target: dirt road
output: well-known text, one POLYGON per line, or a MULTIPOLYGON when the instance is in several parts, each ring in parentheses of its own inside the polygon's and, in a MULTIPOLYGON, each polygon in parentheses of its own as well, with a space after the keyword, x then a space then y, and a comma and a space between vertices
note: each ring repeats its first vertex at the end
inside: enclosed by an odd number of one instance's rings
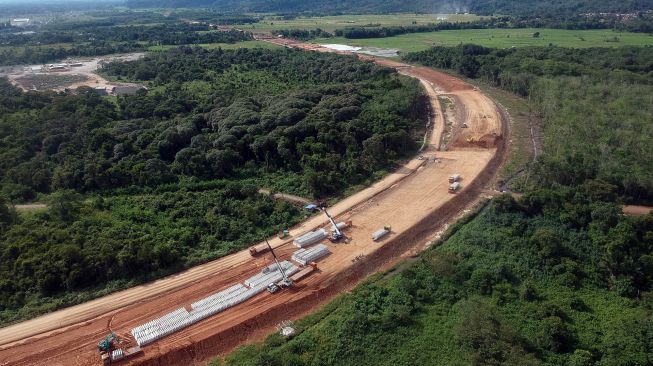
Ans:
POLYGON ((622 210, 623 214, 629 216, 645 216, 649 214, 653 213, 653 207, 649 206, 628 205, 624 205, 622 210))
POLYGON ((128 54, 122 54, 108 55, 100 57, 86 57, 74 60, 67 60, 79 66, 70 66, 63 70, 55 72, 48 72, 48 65, 25 65, 6 67, 0 68, 0 77, 5 76, 15 85, 24 90, 51 90, 62 91, 66 89, 75 89, 81 86, 87 86, 93 88, 104 88, 108 90, 116 86, 132 86, 137 84, 125 83, 120 83, 109 81, 97 74, 97 71, 103 63, 117 61, 132 61, 143 57, 145 53, 132 53, 128 54), (48 82, 38 83, 40 81, 46 81, 48 82))
MULTIPOLYGON (((416 77, 433 88, 429 91, 437 131, 443 120, 437 93, 453 94, 459 110, 465 110, 459 121, 468 125, 463 133, 456 134, 448 151, 437 151, 442 134, 432 133, 429 145, 422 153, 427 159, 410 161, 397 171, 364 190, 334 205, 329 212, 340 220, 351 219, 354 226, 345 232, 350 240, 348 244, 328 244, 332 254, 318 263, 320 271, 299 283, 295 287, 273 295, 265 293, 145 347, 144 354, 123 363, 137 365, 176 365, 199 364, 244 342, 261 338, 280 321, 297 318, 353 286, 364 277, 394 263, 405 253, 422 247, 435 232, 480 196, 505 158, 507 137, 501 111, 488 99, 470 85, 448 75, 424 68, 411 68, 407 65, 393 63, 405 73, 416 77), (463 189, 457 194, 447 193, 448 177, 454 173, 461 173, 463 189), (372 241, 371 232, 390 224, 393 232, 379 242, 372 241), (468 140, 485 142, 476 145, 468 140)), ((88 365, 100 363, 96 348, 97 341, 111 330, 126 337, 132 327, 216 292, 257 272, 271 261, 268 254, 254 259, 243 251, 169 277, 15 325, 0 330, 0 365, 88 365)), ((326 224, 324 216, 315 216, 290 231, 293 236, 326 224)), ((270 242, 284 259, 288 259, 295 248, 288 244, 292 238, 284 240, 273 238, 270 242)))

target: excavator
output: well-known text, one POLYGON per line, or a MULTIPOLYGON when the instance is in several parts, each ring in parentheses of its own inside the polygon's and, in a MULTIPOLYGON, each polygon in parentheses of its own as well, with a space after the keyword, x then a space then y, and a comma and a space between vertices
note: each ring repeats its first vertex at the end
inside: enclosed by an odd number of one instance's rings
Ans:
POLYGON ((277 257, 267 239, 266 237, 265 241, 271 252, 273 256, 275 262, 278 268, 283 277, 281 281, 277 283, 270 283, 267 287, 268 292, 272 293, 276 293, 282 288, 291 287, 293 284, 292 280, 288 277, 279 262, 277 257))
POLYGON ((100 341, 97 346, 98 346, 98 350, 102 353, 103 352, 110 352, 115 346, 115 342, 118 342, 118 338, 114 331, 112 333, 100 341))

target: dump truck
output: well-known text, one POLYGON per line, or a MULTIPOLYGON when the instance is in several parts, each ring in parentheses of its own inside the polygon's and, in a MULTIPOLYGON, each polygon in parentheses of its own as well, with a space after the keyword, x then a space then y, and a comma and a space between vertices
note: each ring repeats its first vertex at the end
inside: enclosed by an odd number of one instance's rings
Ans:
POLYGON ((449 187, 448 192, 451 193, 455 193, 460 190, 461 186, 462 185, 458 182, 453 182, 449 187))
POLYGON ((459 182, 461 178, 461 175, 459 174, 454 174, 449 177, 449 183, 459 182))
POLYGON ((257 256, 268 251, 269 251, 269 247, 265 244, 261 244, 259 245, 253 246, 249 248, 249 252, 251 256, 257 256))

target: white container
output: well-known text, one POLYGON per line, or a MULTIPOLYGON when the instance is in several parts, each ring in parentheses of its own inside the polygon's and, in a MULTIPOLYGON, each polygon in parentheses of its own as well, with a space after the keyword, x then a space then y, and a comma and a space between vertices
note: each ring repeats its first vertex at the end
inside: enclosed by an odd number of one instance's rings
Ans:
POLYGON ((380 239, 389 233, 390 233, 390 231, 384 228, 376 231, 372 234, 372 238, 375 242, 376 241, 380 239))

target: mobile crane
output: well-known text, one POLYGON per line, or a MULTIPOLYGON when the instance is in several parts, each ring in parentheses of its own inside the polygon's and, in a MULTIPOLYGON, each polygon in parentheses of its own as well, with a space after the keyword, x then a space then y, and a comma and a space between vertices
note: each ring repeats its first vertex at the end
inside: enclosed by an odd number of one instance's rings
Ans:
POLYGON ((275 262, 279 270, 283 277, 281 281, 277 283, 270 283, 267 287, 268 292, 272 293, 276 293, 278 291, 282 288, 289 287, 293 285, 292 281, 286 274, 279 262, 271 246, 266 237, 265 241, 271 252, 273 256, 275 262))
POLYGON ((324 212, 332 226, 331 237, 330 235, 329 240, 334 243, 335 243, 341 240, 344 236, 338 226, 333 219, 326 210, 325 207, 321 207, 321 210, 324 212))

